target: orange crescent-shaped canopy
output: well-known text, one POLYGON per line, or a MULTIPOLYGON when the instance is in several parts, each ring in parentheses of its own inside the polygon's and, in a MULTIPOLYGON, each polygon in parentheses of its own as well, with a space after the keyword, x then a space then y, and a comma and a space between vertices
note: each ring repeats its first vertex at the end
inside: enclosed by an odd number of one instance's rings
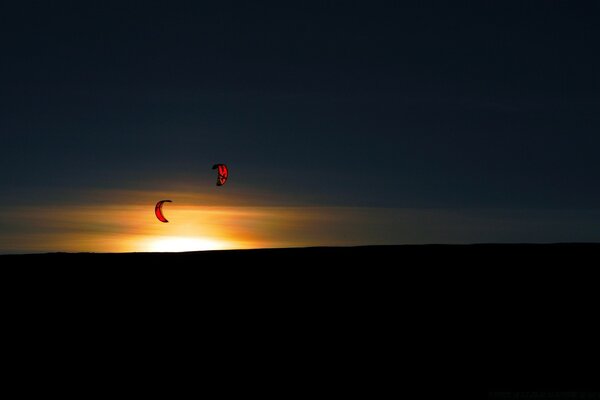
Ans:
POLYGON ((216 186, 223 186, 227 180, 228 178, 228 167, 224 164, 216 164, 214 165, 213 165, 212 169, 218 169, 218 174, 216 186))
POLYGON ((173 202, 170 200, 162 200, 158 202, 155 207, 155 214, 158 219, 162 222, 166 223, 169 222, 164 216, 162 213, 162 207, 165 202, 173 202))

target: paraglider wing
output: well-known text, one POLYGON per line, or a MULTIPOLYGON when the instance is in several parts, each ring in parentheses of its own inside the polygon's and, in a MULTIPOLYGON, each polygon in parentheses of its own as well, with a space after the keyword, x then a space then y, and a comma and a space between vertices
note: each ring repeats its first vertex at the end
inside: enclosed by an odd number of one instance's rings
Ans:
POLYGON ((226 165, 224 164, 217 164, 213 165, 212 169, 218 169, 218 174, 216 186, 223 186, 227 180, 228 178, 228 169, 226 165))
POLYGON ((158 202, 155 207, 155 214, 158 219, 162 222, 166 223, 169 222, 164 216, 162 212, 162 207, 165 202, 173 202, 170 200, 162 200, 158 202))

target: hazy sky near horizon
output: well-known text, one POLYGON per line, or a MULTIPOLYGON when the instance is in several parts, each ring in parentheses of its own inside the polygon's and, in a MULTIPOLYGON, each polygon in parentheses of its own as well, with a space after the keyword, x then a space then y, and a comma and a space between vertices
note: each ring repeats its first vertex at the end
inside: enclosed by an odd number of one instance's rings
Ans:
POLYGON ((504 241, 597 241, 600 233, 596 211, 600 206, 600 54, 598 50, 600 3, 593 1, 417 1, 413 2, 361 1, 164 2, 123 0, 102 2, 26 1, 0 5, 0 134, 3 150, 0 160, 0 252, 56 250, 115 251, 141 249, 140 245, 118 246, 133 238, 201 238, 208 248, 300 245, 504 241), (172 198, 167 210, 179 223, 160 224, 152 215, 155 201, 172 198), (212 164, 225 161, 232 170, 227 186, 216 189, 212 164))

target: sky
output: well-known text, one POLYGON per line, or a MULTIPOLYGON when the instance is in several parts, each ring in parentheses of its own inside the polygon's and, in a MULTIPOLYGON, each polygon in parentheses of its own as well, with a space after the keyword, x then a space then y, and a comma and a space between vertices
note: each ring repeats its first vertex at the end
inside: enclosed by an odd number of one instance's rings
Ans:
POLYGON ((597 1, 272 1, 125 1, 23 1, 0 5, 0 198, 0 253, 51 251, 130 251, 372 244, 597 241, 600 236, 600 53, 598 49, 600 5, 597 1), (227 163, 231 176, 224 187, 216 187, 213 163, 227 163), (173 200, 164 208, 169 224, 154 218, 154 204, 161 199, 173 200))

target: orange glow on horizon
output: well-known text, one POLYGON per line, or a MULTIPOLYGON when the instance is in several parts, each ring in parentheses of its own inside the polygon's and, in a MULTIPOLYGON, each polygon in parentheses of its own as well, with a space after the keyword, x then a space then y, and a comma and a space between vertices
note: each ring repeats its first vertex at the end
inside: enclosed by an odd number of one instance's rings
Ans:
POLYGON ((151 252, 180 252, 195 251, 220 250, 231 248, 225 242, 209 239, 190 237, 167 237, 165 238, 157 238, 149 239, 145 245, 142 251, 151 252))
POLYGON ((256 239, 263 235, 256 228, 256 223, 266 216, 258 209, 208 207, 176 204, 175 200, 170 206, 168 213, 169 223, 163 223, 155 217, 154 206, 126 205, 103 205, 31 207, 15 210, 7 217, 15 221, 15 227, 18 223, 32 227, 27 230, 5 237, 0 237, 0 249, 14 249, 20 252, 170 252, 233 249, 257 248, 265 246, 264 240, 256 239))
POLYGON ((186 193, 166 193, 159 197, 154 192, 116 192, 109 203, 111 196, 108 192, 96 197, 97 203, 86 199, 83 204, 39 205, 0 210, 0 216, 5 223, 14 229, 8 234, 0 235, 0 252, 168 252, 310 246, 364 244, 363 235, 374 210, 367 211, 340 207, 318 207, 239 205, 219 206, 205 196, 186 193), (155 215, 156 199, 168 198, 173 199, 165 213, 169 223, 160 222, 155 215))

